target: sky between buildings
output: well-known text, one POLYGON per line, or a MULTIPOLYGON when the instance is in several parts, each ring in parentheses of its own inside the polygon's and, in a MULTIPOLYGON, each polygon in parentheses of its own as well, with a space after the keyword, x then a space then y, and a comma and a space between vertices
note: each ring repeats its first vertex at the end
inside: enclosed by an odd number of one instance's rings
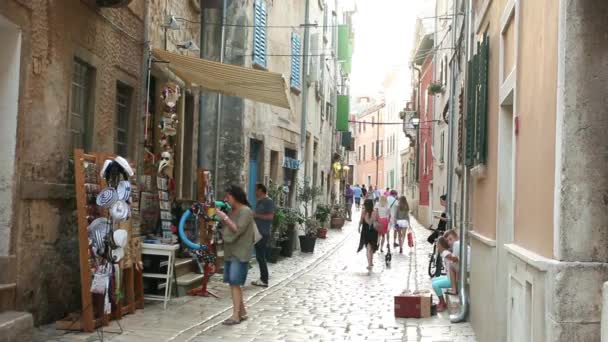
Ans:
MULTIPOLYGON (((353 19, 355 35, 355 50, 353 56, 353 70, 351 78, 351 94, 355 96, 369 95, 374 96, 382 91, 382 83, 393 69, 408 73, 404 76, 409 80, 409 52, 411 51, 414 37, 416 17, 434 16, 435 1, 429 0, 350 0, 356 3, 357 11, 353 19)), ((403 89, 409 95, 410 89, 403 89)))

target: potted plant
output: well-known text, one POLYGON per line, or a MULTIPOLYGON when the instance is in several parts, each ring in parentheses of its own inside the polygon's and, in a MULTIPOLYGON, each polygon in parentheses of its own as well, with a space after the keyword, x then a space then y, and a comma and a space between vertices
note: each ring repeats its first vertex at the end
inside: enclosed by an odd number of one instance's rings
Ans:
POLYGON ((299 236, 301 251, 304 253, 313 253, 319 228, 321 228, 321 223, 314 218, 310 218, 306 220, 305 231, 305 235, 299 236))
POLYGON ((280 237, 281 255, 287 257, 291 257, 293 253, 294 245, 294 234, 296 225, 304 223, 305 221, 304 217, 299 213, 299 211, 293 208, 282 208, 285 214, 285 229, 281 233, 280 237))
POLYGON ((429 95, 434 95, 439 94, 444 92, 444 88, 442 84, 438 82, 431 82, 427 88, 429 95))
POLYGON ((312 214, 312 207, 315 201, 322 193, 322 189, 319 187, 311 186, 309 181, 305 181, 298 189, 297 199, 301 204, 304 210, 305 228, 305 234, 299 237, 302 252, 313 252, 317 236, 317 232, 320 227, 320 224, 316 218, 312 214))
POLYGON ((282 235, 286 228, 285 223, 285 214, 282 208, 277 208, 275 211, 273 220, 271 233, 269 243, 269 247, 267 250, 266 257, 269 263, 276 263, 279 258, 281 250, 282 249, 280 245, 282 235))
POLYGON ((317 236, 320 238, 326 238, 327 232, 328 230, 326 226, 329 221, 331 212, 331 210, 329 206, 325 204, 321 204, 317 206, 315 214, 315 219, 319 222, 321 226, 318 230, 318 232, 317 236))
POLYGON ((331 217, 330 228, 336 229, 340 229, 344 226, 347 215, 345 210, 342 206, 338 205, 334 205, 331 211, 331 217))

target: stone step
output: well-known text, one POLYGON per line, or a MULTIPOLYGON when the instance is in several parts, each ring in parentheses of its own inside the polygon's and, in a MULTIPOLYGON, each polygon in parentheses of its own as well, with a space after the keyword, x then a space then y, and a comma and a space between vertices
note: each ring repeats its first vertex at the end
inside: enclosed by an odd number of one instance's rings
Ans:
POLYGON ((176 258, 175 263, 175 271, 176 275, 178 278, 184 275, 192 272, 196 270, 196 266, 191 258, 176 258))
POLYGON ((0 269, 3 272, 0 272, 0 284, 8 284, 16 282, 16 255, 10 255, 8 256, 0 256, 0 269))
POLYGON ((197 274, 192 272, 181 276, 177 278, 177 284, 178 296, 186 296, 188 291, 198 287, 202 285, 203 274, 197 274))
POLYGON ((10 283, 8 284, 0 284, 0 312, 8 311, 11 310, 15 310, 16 283, 10 283))
POLYGON ((30 313, 11 311, 0 313, 0 341, 32 341, 33 337, 33 318, 30 313))

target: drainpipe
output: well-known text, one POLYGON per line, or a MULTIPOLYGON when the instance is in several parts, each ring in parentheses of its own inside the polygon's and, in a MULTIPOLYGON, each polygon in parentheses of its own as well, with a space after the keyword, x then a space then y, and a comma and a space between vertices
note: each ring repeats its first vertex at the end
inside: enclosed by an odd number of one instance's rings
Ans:
MULTIPOLYGON (((308 167, 306 160, 307 155, 306 150, 307 119, 308 82, 308 74, 309 70, 308 66, 309 42, 309 15, 310 17, 309 4, 310 0, 305 0, 304 40, 303 45, 303 63, 302 86, 301 98, 302 102, 301 110, 300 155, 304 168, 308 167)), ((303 171, 305 176, 306 172, 305 169, 303 171)))
POLYGON ((454 146, 453 141, 455 118, 456 70, 457 63, 456 59, 457 25, 457 9, 459 1, 455 0, 453 2, 453 15, 451 27, 452 35, 452 51, 451 66, 450 89, 449 105, 450 109, 448 125, 448 149, 447 172, 447 196, 446 200, 447 204, 446 210, 447 222, 446 226, 451 229, 453 225, 452 201, 453 179, 453 148, 454 146))
POLYGON ((421 100, 421 68, 417 68, 413 62, 411 65, 413 69, 417 71, 418 75, 417 98, 417 105, 416 110, 419 119, 419 123, 417 127, 416 147, 416 183, 419 184, 419 178, 420 144, 420 120, 421 114, 420 110, 421 100))
MULTIPOLYGON (((463 167, 463 178, 461 195, 460 218, 460 231, 461 245, 459 258, 461 266, 459 272, 460 284, 459 291, 460 309, 458 313, 449 316, 452 323, 457 323, 465 321, 468 313, 468 298, 466 282, 468 270, 468 245, 467 236, 468 214, 468 182, 469 172, 468 168, 465 164, 463 167)), ((472 0, 466 0, 467 11, 464 17, 466 37, 465 41, 467 62, 471 59, 472 55, 472 0)), ((462 149, 466 152, 466 139, 462 139, 462 149)), ((469 96, 468 91, 468 87, 465 87, 465 92, 464 96, 465 100, 469 96)), ((464 101, 465 108, 464 113, 468 113, 467 101, 464 101)), ((454 23, 456 20, 456 5, 454 8, 454 23)))
MULTIPOLYGON (((198 168, 203 168, 205 165, 205 150, 204 146, 206 145, 205 138, 205 134, 203 134, 206 124, 205 120, 204 99, 203 91, 201 88, 199 91, 199 118, 198 137, 197 164, 198 168)), ((205 12, 203 4, 203 1, 200 1, 200 20, 199 55, 200 59, 204 59, 205 44, 204 35, 206 31, 205 28, 205 12)))
MULTIPOLYGON (((220 133, 221 129, 222 109, 223 98, 222 94, 218 92, 217 101, 216 125, 215 146, 215 153, 214 172, 213 176, 214 184, 214 188, 218 191, 219 160, 220 146, 220 133)), ((225 49, 226 22, 227 14, 227 0, 223 0, 222 19, 221 33, 220 52, 220 63, 224 63, 225 49)), ((202 1, 201 4, 202 7, 202 1)), ((202 52, 202 46, 201 49, 202 52)))
POLYGON ((143 175, 144 165, 144 158, 146 146, 145 145, 145 139, 149 101, 151 62, 152 61, 148 30, 149 26, 149 0, 144 0, 143 45, 142 49, 143 53, 142 60, 142 66, 141 64, 142 71, 141 75, 146 77, 141 84, 140 107, 143 113, 143 117, 140 121, 140 133, 139 137, 140 141, 137 153, 137 175, 143 175))

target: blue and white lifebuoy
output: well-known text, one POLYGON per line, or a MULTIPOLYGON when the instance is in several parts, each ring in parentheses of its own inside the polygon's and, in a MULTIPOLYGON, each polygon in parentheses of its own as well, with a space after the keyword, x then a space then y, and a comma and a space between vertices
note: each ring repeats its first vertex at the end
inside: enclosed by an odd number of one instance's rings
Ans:
POLYGON ((180 220, 178 228, 178 232, 181 240, 186 244, 188 248, 196 250, 205 250, 209 247, 205 244, 198 244, 191 241, 190 241, 186 235, 184 230, 185 224, 188 219, 191 215, 192 213, 190 209, 189 209, 185 211, 180 220))

